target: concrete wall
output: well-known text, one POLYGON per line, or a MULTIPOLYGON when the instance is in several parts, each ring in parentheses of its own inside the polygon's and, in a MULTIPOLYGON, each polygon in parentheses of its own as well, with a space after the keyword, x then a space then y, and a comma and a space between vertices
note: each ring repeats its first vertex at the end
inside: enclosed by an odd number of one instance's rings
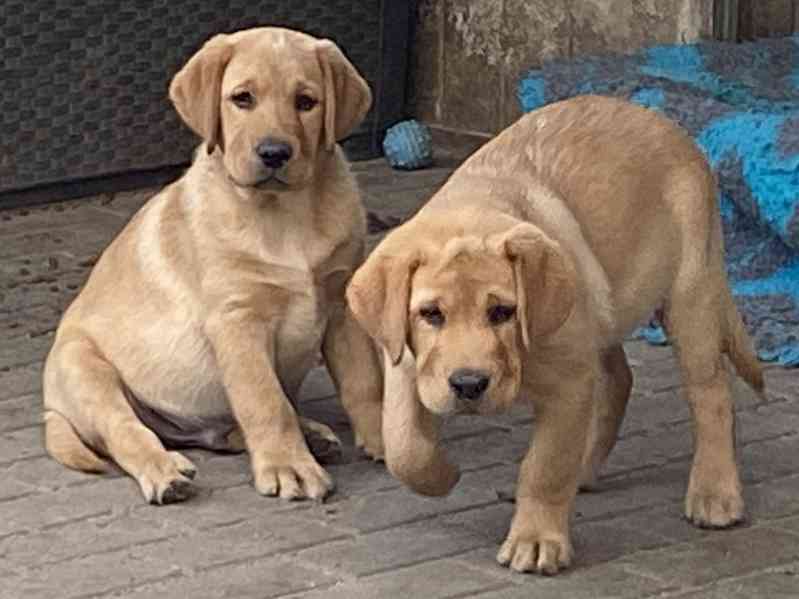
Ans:
POLYGON ((516 119, 519 113, 515 92, 520 73, 548 59, 607 52, 622 52, 657 43, 689 42, 712 34, 712 0, 418 0, 416 36, 412 65, 411 100, 417 117, 428 123, 460 131, 494 133, 516 119))

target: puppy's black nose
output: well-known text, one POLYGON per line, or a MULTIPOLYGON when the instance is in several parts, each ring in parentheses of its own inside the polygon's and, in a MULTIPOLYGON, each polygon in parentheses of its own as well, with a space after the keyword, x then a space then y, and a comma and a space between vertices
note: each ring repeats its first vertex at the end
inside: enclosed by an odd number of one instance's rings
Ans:
POLYGON ((292 156, 292 149, 290 145, 284 142, 270 138, 266 138, 256 146, 255 151, 261 159, 265 166, 272 168, 279 168, 285 164, 292 156))
POLYGON ((490 377, 486 374, 479 371, 467 369, 460 369, 452 373, 448 380, 450 386, 458 399, 475 400, 480 398, 489 385, 490 377))

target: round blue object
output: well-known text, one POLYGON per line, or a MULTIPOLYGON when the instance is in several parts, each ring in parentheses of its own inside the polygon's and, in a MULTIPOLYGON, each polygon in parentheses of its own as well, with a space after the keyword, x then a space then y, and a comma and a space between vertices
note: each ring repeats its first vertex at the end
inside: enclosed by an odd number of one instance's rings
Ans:
POLYGON ((420 169, 431 165, 433 160, 432 151, 432 140, 429 128, 425 125, 415 120, 407 120, 396 124, 388 129, 383 144, 384 154, 391 167, 406 170, 420 169))

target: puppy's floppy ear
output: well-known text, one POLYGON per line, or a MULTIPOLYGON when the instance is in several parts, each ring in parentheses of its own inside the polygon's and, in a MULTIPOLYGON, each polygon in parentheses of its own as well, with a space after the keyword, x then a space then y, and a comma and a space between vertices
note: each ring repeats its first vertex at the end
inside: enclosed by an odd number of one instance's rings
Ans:
POLYGON ((373 252, 362 266, 356 271, 348 285, 346 292, 347 301, 353 314, 363 329, 387 351, 393 363, 397 364, 401 359, 406 340, 411 278, 419 262, 414 254, 399 256, 391 255, 379 248, 373 252))
POLYGON ((324 101, 325 119, 324 125, 325 133, 325 148, 332 150, 336 142, 347 136, 364 118, 372 103, 372 96, 369 86, 356 69, 333 41, 325 39, 317 42, 316 51, 323 73, 325 93, 324 101))
POLYGON ((177 111, 186 124, 206 142, 207 152, 211 153, 220 140, 220 119, 221 85, 224 71, 232 55, 233 49, 225 34, 220 34, 207 41, 199 51, 193 55, 180 71, 174 76, 169 89, 169 95, 177 111))
POLYGON ((536 227, 528 223, 520 223, 491 241, 498 249, 504 252, 513 265, 517 297, 517 307, 524 345, 529 349, 531 337, 548 335, 558 330, 571 314, 576 300, 576 272, 572 263, 556 243, 536 227))

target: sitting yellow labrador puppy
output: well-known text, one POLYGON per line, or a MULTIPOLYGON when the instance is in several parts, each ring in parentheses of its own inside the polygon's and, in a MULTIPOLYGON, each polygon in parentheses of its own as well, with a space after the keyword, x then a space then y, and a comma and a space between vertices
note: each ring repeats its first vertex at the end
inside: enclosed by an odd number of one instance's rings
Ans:
POLYGON ((258 28, 211 38, 171 81, 170 96, 183 120, 204 139, 187 174, 148 201, 102 254, 84 288, 63 316, 44 371, 45 441, 50 455, 67 466, 88 471, 105 471, 109 458, 137 480, 147 501, 161 504, 187 498, 195 468, 182 454, 166 449, 187 446, 249 451, 255 486, 260 493, 289 498, 322 498, 334 487, 331 478, 312 456, 302 431, 316 431, 337 442, 328 427, 299 418, 291 402, 321 349, 353 425, 357 443, 376 458, 382 454, 380 361, 371 341, 347 312, 344 291, 347 280, 364 258, 365 217, 356 183, 337 141, 360 123, 371 104, 371 90, 335 44, 284 28, 258 28))
POLYGON ((437 445, 438 421, 443 416, 461 411, 489 413, 509 406, 520 397, 529 398, 536 410, 536 429, 531 449, 521 465, 515 515, 497 561, 516 570, 554 574, 573 559, 568 524, 579 484, 590 485, 613 447, 633 382, 621 341, 654 310, 662 308, 670 337, 675 343, 695 424, 696 446, 685 505, 686 516, 700 527, 729 527, 743 518, 743 503, 734 452, 734 419, 724 353, 753 388, 762 389, 762 373, 728 288, 723 261, 723 245, 714 178, 698 148, 681 129, 652 111, 615 99, 586 96, 550 105, 522 118, 466 161, 418 214, 387 237, 354 275, 346 295, 356 317, 384 349, 386 370, 383 431, 387 464, 392 473, 423 494, 446 494, 458 480, 458 473, 437 445))

